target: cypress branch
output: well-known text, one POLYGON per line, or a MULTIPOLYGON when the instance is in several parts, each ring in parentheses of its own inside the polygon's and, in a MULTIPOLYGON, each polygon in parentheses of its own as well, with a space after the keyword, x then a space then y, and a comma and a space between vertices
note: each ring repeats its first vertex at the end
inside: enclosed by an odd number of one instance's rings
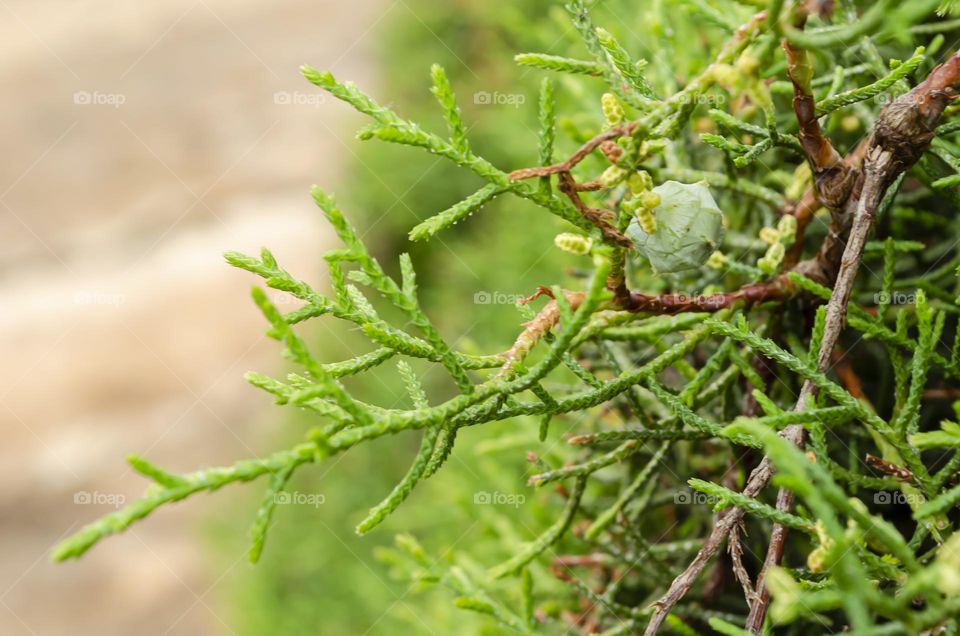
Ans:
MULTIPOLYGON (((960 424, 942 417, 960 378, 956 247, 951 241, 960 158, 952 97, 960 88, 960 55, 939 55, 953 23, 929 17, 941 2, 841 4, 681 0, 653 4, 641 22, 627 20, 635 9, 615 0, 603 10, 643 30, 619 39, 594 21, 586 1, 572 0, 566 7, 579 40, 523 38, 524 47, 555 41, 550 52, 517 54, 520 66, 564 73, 561 81, 542 79, 536 108, 488 110, 496 137, 466 119, 442 66, 431 66, 432 92, 447 131, 436 134, 332 74, 303 66, 304 78, 368 118, 357 135, 424 151, 483 181, 476 191, 412 227, 410 240, 428 240, 507 193, 534 204, 522 243, 490 219, 483 239, 484 287, 516 279, 546 249, 564 249, 570 268, 546 273, 521 307, 523 324, 484 355, 444 337, 453 311, 487 311, 441 295, 436 316, 423 311, 420 287, 463 287, 455 273, 422 269, 381 230, 366 242, 324 189, 311 194, 342 245, 322 253, 330 283, 316 287, 286 271, 267 248, 254 256, 228 251, 225 260, 299 302, 284 313, 257 287, 252 297, 294 371, 275 378, 252 372, 245 378, 276 402, 318 419, 300 443, 260 459, 179 475, 132 455, 130 465, 151 482, 143 497, 85 527, 53 550, 55 560, 75 557, 167 504, 266 475, 269 481, 250 528, 250 560, 261 559, 276 507, 295 471, 383 437, 380 448, 419 436, 419 447, 406 473, 356 527, 361 535, 378 526, 451 458, 461 430, 513 420, 495 445, 504 454, 535 440, 548 445, 531 451, 532 485, 556 483, 562 506, 539 490, 532 518, 553 520, 544 532, 489 570, 457 554, 435 561, 409 534, 399 537, 388 561, 420 584, 445 586, 458 606, 516 633, 559 633, 572 628, 607 633, 693 632, 707 622, 721 634, 761 633, 772 621, 798 633, 822 628, 819 614, 829 614, 834 630, 855 633, 930 633, 949 628, 959 608, 953 507, 960 505, 960 424), (300 324, 327 321, 370 343, 344 359, 322 359, 300 324), (698 577, 726 543, 735 577, 717 577, 716 597, 731 614, 705 611, 698 577), (362 382, 386 373, 402 382, 410 398, 396 403, 362 382), (426 360, 447 372, 441 382, 420 382, 408 360, 426 360), (686 485, 716 500, 715 515, 702 506, 680 510, 686 485), (521 575, 509 603, 482 579, 521 575), (741 555, 759 545, 767 554, 754 583, 741 555), (478 153, 466 138, 469 129, 478 149, 496 144, 498 165, 478 153), (655 51, 650 64, 630 57, 639 47, 655 51), (576 542, 563 540, 579 513, 576 542), (523 116, 537 119, 536 143, 523 116), (879 51, 903 58, 886 65, 879 51), (747 18, 745 6, 767 9, 747 18), (780 489, 773 506, 769 484, 780 489)), ((487 510, 475 519, 509 541, 508 514, 487 510)), ((465 237, 451 233, 449 247, 458 257, 465 237)), ((441 487, 458 483, 455 469, 441 487)))
POLYGON ((606 53, 611 64, 619 77, 623 81, 641 96, 648 99, 657 99, 656 95, 641 73, 641 70, 647 63, 636 64, 631 60, 629 55, 612 34, 600 27, 596 31, 597 41, 606 53))
POLYGON ((409 238, 416 241, 430 238, 439 232, 452 226, 467 218, 505 191, 494 184, 488 184, 479 190, 446 210, 435 215, 417 225, 410 231, 409 238))
POLYGON ((519 65, 559 72, 592 76, 601 76, 604 68, 596 62, 581 60, 559 56, 539 53, 516 54, 514 59, 519 65))
POLYGON ((718 503, 716 507, 725 507, 731 505, 740 507, 749 513, 809 534, 814 534, 814 524, 808 520, 786 512, 778 510, 753 498, 744 496, 743 494, 713 483, 698 479, 690 479, 687 483, 694 489, 716 499, 718 503))
POLYGON ((897 84, 900 80, 907 77, 915 71, 925 60, 924 47, 919 47, 909 59, 896 66, 892 72, 874 83, 833 96, 817 104, 816 111, 817 117, 822 116, 849 105, 875 97, 897 84))
POLYGON ((431 68, 431 74, 433 81, 432 91, 442 109, 448 128, 451 143, 455 151, 464 156, 470 153, 469 143, 467 139, 464 123, 451 86, 444 70, 440 65, 434 64, 431 68))

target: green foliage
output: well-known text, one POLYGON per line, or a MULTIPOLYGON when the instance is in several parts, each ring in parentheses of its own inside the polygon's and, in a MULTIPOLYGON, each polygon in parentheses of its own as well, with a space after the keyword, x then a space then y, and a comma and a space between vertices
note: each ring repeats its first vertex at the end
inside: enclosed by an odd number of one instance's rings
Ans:
POLYGON ((513 59, 520 65, 558 72, 596 76, 603 75, 603 66, 596 62, 580 60, 552 55, 535 53, 517 54, 513 59))
POLYGON ((822 116, 864 100, 870 99, 879 95, 905 78, 910 76, 924 61, 924 47, 918 47, 913 56, 904 62, 898 62, 890 73, 874 83, 832 96, 819 102, 816 109, 817 116, 822 116))
MULTIPOLYGON (((497 116, 491 131, 473 133, 479 106, 456 100, 457 77, 434 63, 430 73, 437 112, 422 125, 330 73, 303 66, 305 79, 371 119, 357 138, 419 148, 446 165, 443 178, 430 178, 402 229, 391 218, 382 236, 453 245, 448 256, 485 266, 478 278, 502 284, 524 270, 525 251, 545 252, 545 264, 518 294, 549 290, 540 311, 468 304, 477 282, 447 273, 450 264, 416 246, 375 250, 322 188, 311 194, 342 244, 324 254, 330 289, 295 278, 265 249, 258 257, 228 252, 228 262, 298 300, 301 306, 284 314, 256 287, 253 298, 297 372, 282 380, 251 372, 249 383, 317 422, 288 451, 177 476, 134 456, 133 469, 153 482, 143 498, 87 526, 56 548, 54 559, 73 558, 170 502, 263 476, 267 489, 251 526, 249 558, 270 561, 266 538, 283 495, 311 464, 329 465, 346 452, 368 460, 367 480, 388 472, 364 451, 389 455, 418 443, 408 467, 356 525, 358 535, 389 525, 412 506, 425 521, 480 524, 485 536, 465 552, 433 557, 409 534, 378 556, 417 587, 445 587, 455 606, 500 631, 563 634, 585 622, 606 634, 639 633, 652 615, 652 604, 700 549, 720 510, 745 510, 742 568, 756 575, 773 523, 789 527, 783 564, 765 575, 774 600, 767 627, 796 634, 825 629, 858 633, 958 633, 960 545, 953 533, 960 492, 960 427, 944 411, 960 377, 955 192, 960 159, 953 122, 943 124, 921 163, 888 191, 858 284, 847 309, 847 329, 832 367, 817 369, 830 287, 786 269, 789 248, 814 253, 828 231, 816 218, 802 233, 781 222, 809 184, 789 95, 776 87, 786 75, 775 44, 782 36, 816 54, 798 84, 815 92, 815 112, 845 154, 876 117, 881 95, 902 93, 929 71, 936 30, 952 28, 932 15, 938 3, 839 2, 832 25, 815 16, 804 31, 789 20, 793 2, 663 1, 646 4, 575 2, 546 11, 549 27, 540 34, 515 7, 495 19, 517 22, 521 49, 550 49, 516 56, 518 86, 530 68, 560 75, 540 81, 537 109, 497 116), (700 299, 767 280, 791 290, 791 295, 708 315, 626 307, 615 284, 618 278, 630 289, 700 299), (297 332, 301 322, 334 320, 364 352, 335 360, 297 332), (773 464, 775 485, 797 496, 797 510, 779 509, 773 492, 743 494, 744 479, 763 455, 773 464), (521 513, 491 511, 485 498, 498 485, 536 501, 521 513), (676 234, 656 258, 620 235, 642 224, 646 236, 676 234), (453 513, 415 493, 438 488, 460 491, 465 510, 453 513), (487 309, 493 316, 478 343, 456 339, 487 309), (576 154, 596 134, 610 135, 561 171, 535 171, 576 154), (810 442, 801 450, 778 434, 791 425, 804 427, 810 442), (800 387, 809 381, 818 394, 802 411, 793 410, 800 387), (665 200, 674 184, 698 192, 695 203, 665 200), (522 449, 538 448, 528 456, 531 490, 520 492, 522 449), (752 20, 746 7, 760 4, 769 12, 752 20), (405 388, 396 401, 379 383, 405 388), (462 436, 474 454, 448 467, 463 451, 462 436), (656 259, 682 259, 684 267, 658 265, 656 259), (885 64, 882 56, 910 55, 904 62, 885 64), (554 40, 562 19, 573 29, 554 40), (424 381, 434 365, 445 376, 424 381), (487 468, 470 477, 470 463, 487 468)), ((711 594, 697 588, 672 610, 665 626, 676 632, 740 634, 749 608, 739 589, 721 580, 711 594)), ((390 165, 393 149, 372 161, 390 165)))

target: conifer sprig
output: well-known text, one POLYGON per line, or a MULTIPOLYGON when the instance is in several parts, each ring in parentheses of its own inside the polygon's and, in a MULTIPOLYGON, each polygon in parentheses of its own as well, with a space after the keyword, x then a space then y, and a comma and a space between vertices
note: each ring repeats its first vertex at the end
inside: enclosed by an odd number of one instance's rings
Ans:
MULTIPOLYGON (((960 501, 960 426, 942 405, 957 397, 960 363, 956 246, 950 242, 960 153, 949 137, 958 127, 937 122, 960 87, 960 55, 931 70, 928 59, 943 42, 923 39, 946 25, 928 19, 937 2, 895 3, 828 3, 682 2, 714 53, 679 74, 632 58, 640 43, 596 25, 586 3, 576 0, 567 6, 579 43, 569 56, 530 52, 514 58, 522 66, 562 74, 563 82, 543 79, 536 108, 538 127, 515 161, 536 164, 512 170, 485 159, 466 137, 473 113, 457 104, 453 82, 439 65, 431 67, 432 92, 446 126, 442 135, 425 129, 333 75, 303 66, 306 79, 371 119, 358 137, 422 148, 483 179, 482 187, 410 229, 411 240, 427 240, 510 194, 545 210, 560 233, 553 243, 576 262, 576 275, 548 280, 520 308, 526 321, 512 341, 486 356, 456 349, 440 314, 429 317, 419 301, 416 263, 404 253, 391 277, 326 191, 314 187, 312 197, 343 245, 324 253, 330 283, 321 289, 285 271, 266 248, 258 257, 228 252, 227 261, 303 304, 283 314, 258 287, 252 296, 296 371, 282 380, 251 372, 246 379, 277 401, 320 419, 300 444, 262 458, 180 475, 133 456, 130 465, 151 482, 143 497, 81 529, 54 550, 55 560, 71 559, 171 502, 265 476, 265 491, 250 528, 250 560, 268 557, 267 534, 290 478, 299 470, 377 438, 418 435, 419 445, 403 478, 358 521, 357 533, 372 532, 445 465, 462 429, 505 420, 537 430, 544 446, 529 479, 553 510, 526 542, 490 570, 430 559, 413 537, 401 536, 385 558, 418 581, 448 587, 458 607, 488 617, 503 629, 530 634, 588 624, 607 634, 676 632, 766 633, 772 624, 795 623, 797 633, 819 628, 824 618, 856 634, 957 632, 960 555, 953 518, 960 501), (364 335, 371 348, 346 360, 323 360, 298 331, 307 320, 335 321, 364 335), (410 398, 406 407, 359 399, 342 379, 394 367, 410 398), (717 597, 694 599, 697 579, 727 541, 736 584, 717 576, 717 597), (445 394, 421 383, 410 360, 438 363, 446 373, 445 394), (502 600, 493 579, 520 576, 517 608, 502 600), (878 50, 913 55, 886 66, 878 50), (746 5, 767 8, 735 26, 746 5), (678 181, 684 196, 670 199, 668 181, 678 181), (589 96, 591 108, 564 112, 589 96), (862 261, 877 270, 854 276, 862 261), (707 210, 720 211, 713 233, 707 210), (558 444, 559 423, 572 433, 558 444), (555 595, 557 578, 568 592, 555 595)), ((682 23, 667 13, 666 2, 651 10, 658 43, 682 23)), ((488 257, 505 267, 511 262, 491 243, 488 257)))

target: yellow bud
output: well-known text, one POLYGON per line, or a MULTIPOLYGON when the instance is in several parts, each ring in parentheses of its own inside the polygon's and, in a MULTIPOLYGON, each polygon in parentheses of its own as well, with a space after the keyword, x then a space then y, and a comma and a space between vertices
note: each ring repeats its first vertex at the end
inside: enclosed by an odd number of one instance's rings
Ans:
POLYGON ((641 206, 650 210, 652 210, 659 206, 661 202, 661 198, 656 192, 647 191, 639 194, 638 198, 641 206))
POLYGON ((777 231, 779 232, 781 241, 786 244, 791 244, 796 236, 797 228, 797 218, 791 214, 787 214, 780 218, 777 225, 777 231))
POLYGON ((828 534, 825 523, 821 520, 818 519, 815 524, 814 531, 818 538, 818 541, 822 544, 830 540, 829 534, 828 534))
POLYGON ((759 232, 759 237, 765 244, 772 245, 779 242, 781 237, 779 231, 770 227, 762 227, 759 232))
POLYGON ((941 547, 937 555, 935 563, 939 572, 939 583, 941 591, 950 595, 960 594, 960 533, 954 533, 941 547))
POLYGON ((821 545, 810 552, 807 558, 807 565, 811 572, 817 573, 825 571, 827 567, 826 551, 821 545))
POLYGON ((660 154, 667 148, 667 141, 664 139, 655 139, 653 140, 647 140, 642 142, 640 148, 640 156, 645 159, 651 156, 660 154))
POLYGON ((782 243, 777 242, 771 245, 764 256, 757 261, 757 267, 766 274, 771 275, 775 273, 782 262, 785 255, 785 249, 782 243))
POLYGON ((621 209, 631 215, 635 215, 638 209, 642 207, 640 202, 638 198, 632 196, 622 201, 621 205, 621 209))
POLYGON ((592 240, 588 237, 572 233, 562 233, 555 236, 554 241, 555 245, 562 250, 569 253, 579 255, 585 255, 589 253, 592 246, 592 240))
POLYGON ((773 243, 768 249, 766 254, 767 258, 769 258, 774 261, 779 265, 782 261, 785 255, 785 249, 782 243, 773 243))
POLYGON ((639 171, 630 175, 628 182, 630 189, 633 194, 639 194, 644 191, 652 189, 652 177, 645 171, 639 171))
POLYGON ((612 165, 603 172, 598 179, 601 184, 606 187, 611 187, 615 186, 622 181, 628 176, 627 170, 616 165, 612 165))
POLYGON ((651 209, 646 207, 640 207, 637 211, 637 216, 638 222, 643 231, 649 234, 654 234, 657 228, 656 219, 651 209))
POLYGON ((725 255, 719 250, 713 252, 709 257, 706 263, 707 266, 713 269, 719 270, 723 267, 726 259, 725 255))
POLYGON ((611 93, 604 93, 601 99, 601 105, 603 114, 608 126, 613 127, 619 125, 624 120, 624 111, 622 106, 616 96, 611 93))

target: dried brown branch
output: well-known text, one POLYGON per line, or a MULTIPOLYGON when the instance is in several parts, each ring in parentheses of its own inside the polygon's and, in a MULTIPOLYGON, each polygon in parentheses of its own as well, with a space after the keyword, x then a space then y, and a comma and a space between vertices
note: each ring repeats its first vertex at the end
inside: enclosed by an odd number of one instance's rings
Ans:
POLYGON ((871 454, 867 453, 865 456, 865 463, 869 466, 878 470, 904 483, 911 483, 914 479, 914 474, 907 468, 871 454))
MULTIPOLYGON (((816 104, 811 85, 813 71, 807 51, 784 39, 783 46, 787 60, 787 73, 794 87, 793 107, 799 127, 798 138, 813 171, 815 185, 820 202, 831 210, 839 209, 847 199, 857 173, 846 164, 823 132, 816 114, 816 104)), ((807 18, 807 8, 801 3, 794 9, 794 27, 803 28, 807 18)))
MULTIPOLYGON (((956 54, 944 64, 934 69, 924 82, 886 107, 881 113, 864 155, 863 167, 846 200, 834 216, 849 224, 849 232, 832 233, 816 258, 799 263, 796 269, 810 271, 821 276, 829 276, 834 254, 842 246, 833 294, 828 304, 824 335, 818 359, 818 368, 826 370, 846 317, 846 309, 868 234, 872 226, 877 207, 889 184, 917 161, 934 135, 935 125, 948 102, 956 96, 956 88, 960 81, 960 54, 956 54)), ((646 636, 656 634, 671 609, 691 588, 697 577, 742 517, 744 511, 733 507, 719 517, 715 527, 688 568, 676 578, 665 595, 654 604, 654 612, 645 632, 646 636)), ((757 582, 759 597, 751 608, 746 627, 752 633, 760 633, 769 603, 769 593, 763 584, 764 577, 770 566, 780 563, 787 529, 775 526, 764 564, 757 582)), ((750 475, 742 494, 753 498, 766 486, 773 474, 772 464, 766 457, 750 475)), ((799 446, 805 442, 805 431, 801 425, 790 425, 781 434, 786 440, 799 446)), ((814 393, 813 385, 807 381, 802 388, 795 410, 803 410, 814 393)), ((778 497, 778 509, 789 510, 792 506, 792 494, 782 490, 778 497)), ((832 172, 839 179, 847 179, 842 173, 832 172)), ((837 192, 843 189, 831 187, 829 192, 837 192)), ((822 196, 822 186, 817 192, 822 196)))
MULTIPOLYGON (((781 210, 782 214, 793 214, 797 219, 797 230, 793 245, 788 250, 784 260, 785 270, 794 267, 803 253, 805 231, 814 218, 815 214, 820 207, 830 207, 819 199, 819 191, 815 188, 810 188, 805 192, 797 203, 781 210)), ((818 260, 808 263, 807 269, 811 271, 804 273, 825 280, 832 280, 835 272, 831 272, 831 264, 839 263, 839 255, 842 250, 842 244, 836 238, 845 234, 848 227, 841 215, 832 214, 830 231, 818 254, 818 260)), ((861 170, 863 155, 871 140, 867 138, 860 143, 843 160, 846 171, 855 174, 861 170)))
POLYGON ((619 308, 629 311, 668 315, 687 312, 715 312, 740 303, 751 306, 765 302, 787 298, 795 293, 786 276, 780 276, 767 282, 750 284, 735 291, 704 295, 689 295, 681 293, 658 295, 649 295, 638 292, 631 292, 622 300, 619 308))
MULTIPOLYGON (((890 173, 894 165, 889 152, 875 146, 868 153, 864 164, 863 183, 858 199, 853 203, 848 202, 847 207, 854 207, 854 216, 852 226, 841 261, 840 269, 834 289, 827 306, 823 339, 818 357, 818 370, 827 371, 834 349, 845 322, 847 307, 868 235, 873 224, 875 212, 890 180, 890 173)), ((788 529, 780 524, 774 524, 767 553, 757 582, 758 598, 752 607, 746 622, 745 630, 758 634, 762 628, 769 602, 769 593, 764 584, 767 571, 781 561, 788 529)), ((811 397, 815 396, 815 388, 811 381, 805 381, 794 410, 799 411, 805 410, 811 397)), ((794 496, 790 490, 780 489, 777 499, 777 510, 788 511, 792 509, 794 496)), ((792 425, 785 430, 798 446, 804 443, 806 435, 802 425, 792 425)))
MULTIPOLYGON (((824 336, 817 366, 822 370, 826 369, 846 317, 846 310, 869 232, 873 224, 877 208, 889 184, 900 174, 915 165, 935 134, 935 126, 947 104, 956 97, 956 89, 960 82, 960 53, 953 55, 947 62, 933 70, 921 84, 886 107, 879 116, 864 161, 863 171, 845 208, 845 214, 852 217, 851 229, 842 257, 835 287, 827 307, 824 336)), ((757 582, 761 598, 752 608, 746 624, 747 630, 757 634, 761 630, 769 602, 769 593, 762 585, 763 578, 770 566, 779 564, 782 554, 786 528, 775 526, 763 569, 757 582)), ((803 386, 796 410, 805 409, 807 400, 814 390, 809 380, 803 386)), ((792 498, 781 491, 777 507, 788 511, 792 505, 792 498)), ((802 430, 798 438, 803 439, 802 430)))
MULTIPOLYGON (((560 310, 557 301, 553 299, 547 303, 541 311, 530 321, 524 324, 525 328, 517 338, 512 346, 503 355, 505 363, 499 372, 501 376, 509 373, 515 364, 523 360, 532 348, 559 322, 560 310)), ((582 303, 585 297, 584 292, 564 291, 565 298, 571 309, 576 310, 582 303)), ((541 295, 548 295, 552 297, 553 293, 548 288, 541 287, 534 295, 525 300, 529 303, 541 295)))
MULTIPOLYGON (((620 137, 630 135, 646 124, 642 118, 612 127, 596 135, 584 143, 569 157, 564 161, 547 166, 537 166, 515 170, 508 174, 511 180, 523 180, 536 177, 542 177, 569 172, 596 149, 606 150, 611 147, 605 143, 620 137)), ((722 50, 717 60, 713 62, 683 90, 663 104, 665 108, 675 108, 679 106, 689 106, 691 93, 703 88, 709 83, 714 83, 714 72, 718 64, 731 62, 733 57, 741 51, 748 40, 766 20, 766 11, 761 11, 754 15, 744 24, 739 27, 733 37, 722 50)))
POLYGON ((591 223, 600 229, 605 239, 611 243, 626 248, 632 249, 634 245, 632 241, 620 232, 612 223, 615 218, 614 213, 608 210, 590 207, 581 199, 577 185, 570 172, 560 172, 557 187, 562 192, 570 199, 577 210, 591 223))
POLYGON ((563 161, 549 166, 539 166, 515 170, 509 173, 509 179, 517 181, 537 177, 547 176, 569 172, 606 141, 612 140, 631 133, 639 122, 634 121, 613 127, 598 134, 580 146, 570 157, 563 161))
MULTIPOLYGON (((726 510, 719 514, 715 526, 691 563, 672 583, 668 591, 654 603, 654 610, 645 632, 645 636, 652 636, 656 634, 672 608, 692 587, 699 575, 727 538, 733 527, 739 523, 743 516, 742 509, 733 507, 726 510)), ((750 475, 742 493, 749 497, 755 497, 766 485, 772 475, 772 464, 766 457, 750 475)))
POLYGON ((954 387, 942 387, 940 388, 936 388, 924 390, 922 394, 922 400, 955 400, 960 399, 960 388, 954 387))
POLYGON ((732 569, 737 580, 740 584, 743 590, 748 607, 752 607, 755 601, 757 594, 754 588, 751 580, 749 574, 743 564, 743 548, 740 537, 741 532, 746 534, 745 526, 742 519, 739 523, 734 525, 731 531, 727 546, 727 550, 731 560, 732 569))
MULTIPOLYGON (((934 126, 960 83, 960 53, 936 69, 919 86, 883 109, 871 137, 844 160, 823 135, 815 116, 815 105, 809 85, 811 71, 804 52, 785 42, 790 78, 795 86, 794 109, 801 131, 801 142, 814 171, 816 189, 787 211, 798 218, 797 247, 790 251, 789 269, 826 283, 836 280, 827 310, 824 336, 818 358, 818 369, 826 372, 846 318, 846 309, 876 210, 889 184, 917 161, 934 135, 934 126), (802 232, 821 203, 832 212, 831 230, 815 258, 797 262, 802 249, 802 232)), ((787 298, 796 293, 784 274, 768 282, 749 285, 734 292, 699 297, 676 294, 653 296, 627 290, 621 277, 614 281, 615 307, 632 311, 666 314, 688 311, 715 311, 740 302, 751 304, 787 298)), ((653 615, 644 633, 649 636, 656 634, 674 605, 690 590, 700 573, 742 520, 743 509, 731 508, 719 514, 715 526, 690 565, 672 583, 667 592, 654 605, 653 615)), ((592 183, 578 186, 569 171, 604 142, 631 131, 632 123, 607 131, 587 142, 567 160, 553 166, 516 171, 510 175, 514 180, 560 173, 560 187, 586 217, 601 229, 612 220, 612 212, 587 207, 576 193, 593 187, 592 183)), ((753 595, 742 562, 734 571, 752 602, 746 628, 755 634, 762 630, 770 595, 763 584, 766 573, 782 559, 787 529, 775 524, 767 554, 753 595)), ((559 310, 554 299, 530 323, 507 355, 507 370, 558 322, 559 310)), ((753 498, 765 488, 773 474, 773 464, 765 457, 749 476, 742 494, 753 498)), ((805 442, 805 428, 794 424, 781 431, 784 439, 800 447, 805 442)), ((804 410, 815 391, 812 383, 805 382, 794 410, 804 410)), ((778 495, 777 508, 788 512, 793 506, 793 493, 782 489, 778 495)), ((584 296, 565 291, 571 306, 578 306, 584 296)), ((603 232, 617 243, 615 233, 603 232)), ((731 553, 738 553, 738 547, 730 545, 731 553)))

